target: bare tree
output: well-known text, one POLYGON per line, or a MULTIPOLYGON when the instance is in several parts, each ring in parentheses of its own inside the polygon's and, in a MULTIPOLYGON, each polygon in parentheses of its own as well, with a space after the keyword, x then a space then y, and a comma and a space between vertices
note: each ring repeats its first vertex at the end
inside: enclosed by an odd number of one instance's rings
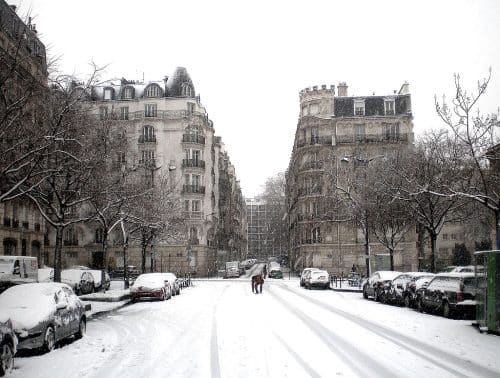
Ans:
POLYGON ((457 196, 475 201, 487 209, 495 220, 496 230, 496 247, 500 250, 500 171, 498 162, 500 157, 498 132, 500 125, 498 114, 482 115, 477 107, 481 99, 485 94, 491 78, 491 68, 487 76, 478 82, 475 92, 470 92, 463 88, 460 76, 455 74, 454 79, 455 93, 449 102, 443 95, 442 101, 435 99, 436 113, 455 136, 457 142, 462 146, 462 179, 456 182, 437 194, 441 196, 457 196))

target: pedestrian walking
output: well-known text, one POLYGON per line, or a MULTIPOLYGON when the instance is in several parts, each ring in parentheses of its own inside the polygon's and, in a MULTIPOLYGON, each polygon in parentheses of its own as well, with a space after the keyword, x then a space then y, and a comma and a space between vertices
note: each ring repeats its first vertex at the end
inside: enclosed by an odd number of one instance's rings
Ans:
POLYGON ((264 281, 262 274, 257 274, 255 277, 255 284, 254 286, 255 290, 255 294, 259 294, 258 293, 262 294, 262 288, 264 281))
POLYGON ((252 293, 256 292, 256 284, 255 279, 256 281, 256 275, 253 275, 251 278, 252 293))
POLYGON ((265 279, 267 275, 267 265, 268 264, 264 265, 263 270, 263 278, 265 279))

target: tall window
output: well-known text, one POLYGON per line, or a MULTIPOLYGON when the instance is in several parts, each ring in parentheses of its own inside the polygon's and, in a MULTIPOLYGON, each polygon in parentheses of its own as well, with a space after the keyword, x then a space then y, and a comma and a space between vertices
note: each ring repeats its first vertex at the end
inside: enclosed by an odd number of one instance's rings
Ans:
POLYGON ((133 87, 125 87, 123 90, 122 98, 125 99, 132 99, 133 97, 134 91, 133 87))
POLYGON ((355 115, 360 116, 365 115, 365 101, 363 100, 355 100, 354 103, 354 111, 355 115))
POLYGON ((394 115, 395 113, 395 103, 394 99, 389 99, 384 101, 385 115, 394 115))
POLYGON ((358 140, 363 140, 365 137, 365 124, 356 124, 354 125, 354 129, 355 139, 358 140))
POLYGON ((126 107, 120 107, 120 119, 123 120, 128 120, 129 118, 129 108, 128 106, 126 107))
POLYGON ((188 102, 187 105, 187 110, 188 114, 193 114, 194 112, 195 104, 193 103, 188 102))
POLYGON ((399 122, 395 122, 397 123, 386 123, 385 126, 385 130, 386 138, 391 139, 395 139, 399 138, 400 134, 400 126, 399 122))
POLYGON ((312 231, 312 242, 315 243, 320 243, 321 241, 320 227, 314 227, 312 231))
POLYGON ((192 200, 191 204, 192 212, 201 212, 201 201, 199 200, 192 200))
POLYGON ((154 142, 156 141, 155 134, 153 126, 150 126, 148 125, 143 127, 143 132, 142 134, 144 142, 154 142))
POLYGON ((150 97, 148 98, 155 97, 160 97, 161 95, 161 90, 159 86, 155 84, 154 84, 147 86, 145 93, 145 97, 150 97))
POLYGON ((103 238, 104 232, 102 228, 97 228, 95 231, 95 243, 101 243, 103 242, 103 238))
POLYGON ((105 106, 101 106, 99 109, 99 116, 100 120, 104 120, 108 119, 108 108, 105 106))
POLYGON ((182 96, 191 97, 192 97, 192 87, 188 84, 183 84, 182 89, 182 96))
POLYGON ((151 162, 154 160, 155 156, 154 151, 148 150, 143 150, 142 152, 142 156, 141 163, 146 163, 151 162))
POLYGON ((111 88, 105 88, 104 91, 104 100, 112 100, 113 98, 113 89, 111 88))
POLYGON ((157 117, 157 105, 155 104, 145 104, 145 117, 157 117))
POLYGON ((311 143, 314 144, 319 142, 319 132, 317 127, 313 127, 312 129, 311 127, 311 143))

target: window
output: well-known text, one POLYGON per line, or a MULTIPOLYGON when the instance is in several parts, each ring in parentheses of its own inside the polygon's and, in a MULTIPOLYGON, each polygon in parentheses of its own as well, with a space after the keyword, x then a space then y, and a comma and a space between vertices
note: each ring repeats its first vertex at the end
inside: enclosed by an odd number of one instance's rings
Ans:
POLYGON ((134 94, 134 88, 132 87, 125 87, 123 90, 122 98, 125 99, 132 99, 134 94))
POLYGON ((99 116, 100 120, 104 120, 108 119, 108 108, 105 106, 101 106, 99 109, 99 116))
POLYGON ((104 91, 104 95, 103 99, 106 100, 112 100, 113 98, 113 89, 111 88, 105 88, 104 91))
POLYGON ((161 89, 158 85, 154 84, 147 86, 145 93, 145 97, 150 97, 148 98, 155 97, 160 97, 161 95, 161 89))
POLYGON ((95 243, 101 243, 103 242, 103 238, 104 232, 102 228, 97 228, 95 231, 95 243))
POLYGON ((78 241, 77 234, 74 228, 75 227, 69 226, 64 230, 63 239, 63 244, 67 246, 76 246, 78 245, 78 241))
POLYGON ((448 234, 443 234, 443 240, 448 240, 448 234))
POLYGON ((399 138, 400 134, 400 124, 398 123, 389 123, 385 124, 385 130, 386 138, 391 139, 395 139, 399 138))
POLYGON ((394 99, 389 99, 384 101, 385 115, 394 115, 395 113, 395 103, 394 99))
POLYGON ((354 114, 360 116, 365 115, 365 101, 363 100, 355 100, 354 103, 354 114))
POLYGON ((193 200, 191 204, 192 212, 200 212, 201 210, 201 201, 199 200, 193 200))
POLYGON ((354 127, 354 132, 356 140, 361 140, 365 138, 365 124, 355 124, 354 127))
POLYGON ((187 110, 188 114, 192 114, 194 113, 194 109, 195 105, 194 103, 189 103, 188 101, 187 106, 187 110))
POLYGON ((311 144, 314 144, 319 142, 319 132, 317 127, 313 127, 312 129, 311 127, 311 144))
POLYGON ((148 150, 143 150, 142 152, 142 156, 141 163, 143 163, 152 162, 154 159, 154 151, 148 150))
POLYGON ((155 104, 145 104, 145 117, 157 117, 157 105, 155 104))
POLYGON ((120 107, 120 119, 123 120, 128 120, 129 118, 129 107, 120 107))
POLYGON ((191 97, 192 97, 192 89, 190 85, 188 84, 183 84, 182 89, 182 96, 191 97))
POLYGON ((151 126, 147 125, 149 126, 144 126, 142 132, 143 141, 146 142, 154 142, 156 141, 155 134, 153 126, 151 126))

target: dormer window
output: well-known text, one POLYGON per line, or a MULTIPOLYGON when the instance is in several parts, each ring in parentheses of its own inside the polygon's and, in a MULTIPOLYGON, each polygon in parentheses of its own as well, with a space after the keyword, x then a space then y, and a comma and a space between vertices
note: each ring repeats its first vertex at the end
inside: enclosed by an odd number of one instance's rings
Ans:
POLYGON ((365 115, 365 103, 364 99, 360 99, 362 100, 354 100, 354 114, 357 116, 361 116, 365 115))
POLYGON ((113 100, 113 92, 114 92, 113 88, 105 88, 104 91, 103 99, 106 100, 113 100))
POLYGON ((123 99, 132 99, 134 95, 134 88, 132 87, 126 87, 123 89, 122 98, 123 99))
POLYGON ((191 97, 192 97, 192 87, 188 84, 183 84, 182 89, 182 96, 191 97))
POLYGON ((387 99, 385 100, 384 101, 385 115, 394 115, 395 113, 395 100, 393 99, 387 99))
POLYGON ((154 84, 152 84, 147 87, 145 91, 145 97, 151 98, 156 97, 160 97, 162 93, 161 89, 158 85, 154 84))

